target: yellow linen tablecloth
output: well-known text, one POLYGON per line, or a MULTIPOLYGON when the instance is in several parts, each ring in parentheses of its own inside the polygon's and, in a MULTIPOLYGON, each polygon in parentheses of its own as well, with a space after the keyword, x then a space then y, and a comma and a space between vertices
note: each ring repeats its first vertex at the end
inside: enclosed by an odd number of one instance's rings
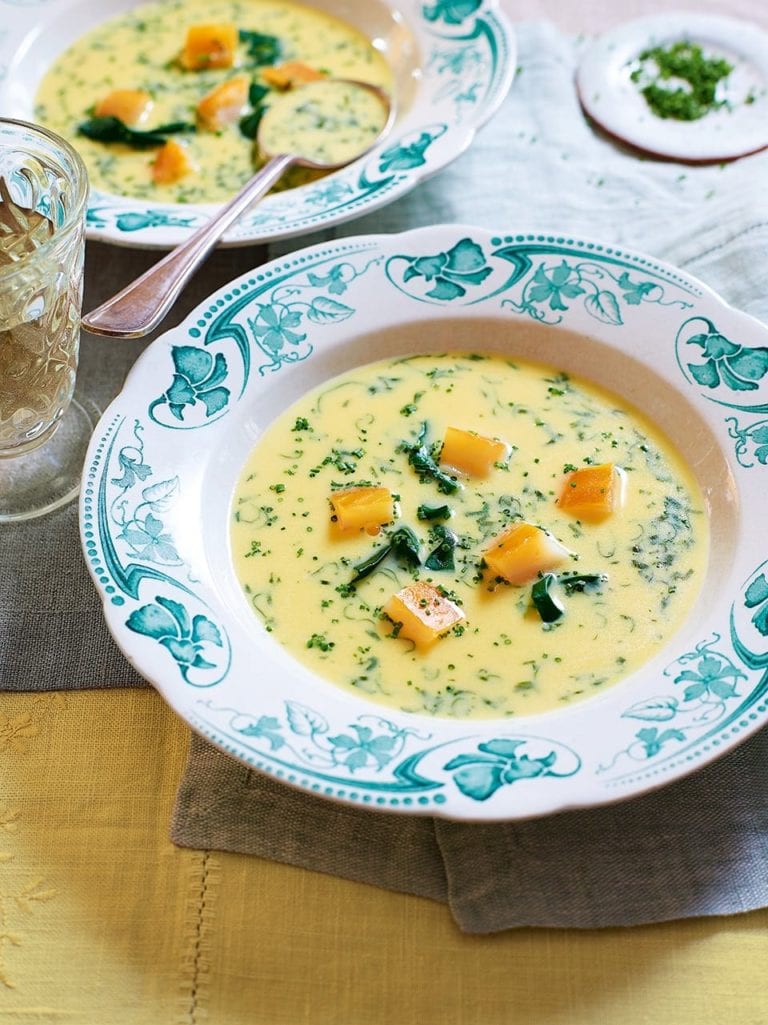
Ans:
POLYGON ((764 1025, 768 1017, 764 962, 768 936, 768 912, 605 931, 521 930, 485 937, 461 935, 444 905, 245 856, 176 849, 168 839, 168 824, 190 734, 154 691, 124 690, 37 694, 0 694, 0 1023, 70 1022, 76 1025, 419 1025, 639 1025, 661 1020, 672 1025, 764 1025))

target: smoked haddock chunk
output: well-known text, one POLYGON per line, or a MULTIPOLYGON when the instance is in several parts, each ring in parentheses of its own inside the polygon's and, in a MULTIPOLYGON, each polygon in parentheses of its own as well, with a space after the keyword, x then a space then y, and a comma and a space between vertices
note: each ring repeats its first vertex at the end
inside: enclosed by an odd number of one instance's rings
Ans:
POLYGON ((394 517, 394 499, 389 489, 379 486, 360 486, 335 492, 330 500, 339 529, 346 531, 376 527, 392 521, 394 517))
POLYGON ((204 96, 199 102, 196 109, 198 122, 200 126, 211 131, 217 131, 239 119, 248 99, 249 79, 245 76, 237 76, 219 84, 204 96))
POLYGON ((521 522, 512 526, 496 538, 489 549, 484 552, 484 559, 493 574, 512 584, 522 584, 534 579, 541 573, 548 571, 563 563, 571 553, 547 531, 540 527, 526 522, 521 522))
POLYGON ((234 23, 226 23, 199 24, 190 26, 187 31, 184 47, 179 58, 180 65, 188 71, 225 68, 233 66, 238 39, 238 29, 234 23))
POLYGON ((279 65, 261 69, 261 76, 264 82, 277 89, 283 90, 327 77, 321 72, 300 61, 286 61, 279 65))
POLYGON ((584 467, 571 472, 566 480, 557 502, 558 507, 570 515, 581 520, 594 523, 604 521, 619 507, 621 499, 621 481, 616 468, 611 462, 597 465, 584 467))
POLYGON ((449 599, 436 587, 425 581, 417 581, 406 586, 390 597, 384 605, 383 610, 388 617, 400 626, 397 636, 412 640, 418 649, 424 650, 430 647, 443 635, 464 618, 464 613, 461 608, 449 599))
POLYGON ((194 169, 186 149, 182 144, 170 138, 158 151, 152 166, 152 179, 157 184, 171 184, 178 181, 194 169))
POLYGON ((94 117, 115 117, 128 126, 135 126, 141 124, 147 117, 153 106, 153 101, 149 93, 142 90, 116 89, 105 96, 94 106, 94 117))
POLYGON ((507 458, 508 448, 503 442, 474 433, 453 427, 447 427, 439 460, 441 463, 474 477, 487 477, 495 463, 507 458))

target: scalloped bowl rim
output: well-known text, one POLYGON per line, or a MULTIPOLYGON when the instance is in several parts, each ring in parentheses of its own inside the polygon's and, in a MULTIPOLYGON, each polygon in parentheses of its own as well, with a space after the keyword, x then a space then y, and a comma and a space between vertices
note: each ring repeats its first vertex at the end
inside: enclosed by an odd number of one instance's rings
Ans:
POLYGON ((522 819, 634 797, 685 776, 731 749, 768 721, 768 645, 745 594, 761 598, 767 552, 759 550, 760 443, 768 437, 768 419, 742 424, 731 409, 763 409, 725 401, 733 396, 697 381, 677 350, 708 324, 723 337, 738 336, 744 352, 768 347, 768 328, 728 305, 703 283, 661 261, 626 248, 542 231, 493 232, 472 226, 437 225, 398 234, 353 236, 304 249, 247 273, 214 293, 179 325, 152 343, 139 359, 94 432, 85 466, 81 504, 81 534, 86 562, 102 597, 107 623, 123 653, 195 730, 244 763, 310 793, 377 810, 478 821, 522 819), (493 348, 576 372, 624 396, 666 429, 701 482, 710 510, 713 549, 703 592, 681 630, 647 666, 602 694, 563 709, 505 720, 457 720, 410 715, 350 695, 298 665, 266 634, 249 608, 232 569, 226 526, 232 487, 247 453, 274 415, 305 391, 343 369, 391 353, 437 350, 446 324, 466 334, 481 325, 493 348), (545 268, 569 261, 574 273, 601 274, 604 292, 621 279, 634 296, 610 322, 574 302, 558 324, 542 325, 525 297, 526 262, 545 268), (429 282, 403 279, 403 269, 419 255, 444 254, 464 238, 472 240, 492 271, 488 288, 476 287, 456 305, 427 296, 429 282), (282 289, 303 291, 319 315, 298 358, 262 348, 247 334, 249 313, 258 317, 282 289), (197 669, 145 631, 126 628, 127 612, 158 603, 158 595, 217 625, 220 644, 206 625, 197 637, 180 626, 179 638, 216 667, 197 669), (128 506, 155 501, 183 563, 181 569, 138 557, 123 535, 128 506), (501 739, 504 782, 474 795, 458 784, 453 758, 479 752, 479 744, 501 739), (173 347, 205 352, 212 369, 177 420, 165 392, 175 373, 173 347), (331 740, 362 723, 390 739, 391 759, 348 769, 331 740), (683 666, 712 677, 712 708, 685 707, 683 666), (225 405, 215 407, 213 356, 220 354, 227 365, 225 405), (543 767, 535 779, 522 779, 516 747, 543 767), (322 290, 335 273, 345 286, 331 297, 322 290))

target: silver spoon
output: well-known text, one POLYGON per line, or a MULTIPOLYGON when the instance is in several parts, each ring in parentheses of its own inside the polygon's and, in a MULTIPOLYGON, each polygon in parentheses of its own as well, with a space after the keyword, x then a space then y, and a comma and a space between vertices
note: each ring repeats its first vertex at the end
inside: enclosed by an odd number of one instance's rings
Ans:
POLYGON ((290 90, 276 98, 264 114, 259 126, 257 141, 261 153, 270 158, 236 196, 222 207, 209 221, 142 275, 114 296, 82 318, 82 327, 91 333, 115 337, 142 337, 158 326, 175 302, 184 286, 224 233, 294 165, 328 171, 341 168, 369 151, 389 129, 394 119, 394 108, 387 93, 379 87, 353 80, 324 79, 290 90), (375 96, 381 104, 381 124, 370 125, 370 139, 361 147, 342 146, 345 114, 333 115, 328 105, 336 87, 344 87, 348 95, 351 84, 375 96), (289 123, 304 152, 275 152, 274 148, 289 123), (311 149, 309 128, 314 128, 322 141, 311 149))

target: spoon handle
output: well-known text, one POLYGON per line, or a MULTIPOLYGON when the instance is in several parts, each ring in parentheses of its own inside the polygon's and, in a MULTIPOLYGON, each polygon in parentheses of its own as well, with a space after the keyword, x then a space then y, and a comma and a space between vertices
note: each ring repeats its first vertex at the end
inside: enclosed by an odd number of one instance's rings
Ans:
POLYGON ((240 192, 185 241, 171 251, 156 264, 114 296, 82 318, 82 327, 91 333, 116 337, 141 337, 149 333, 160 323, 176 300, 183 287, 224 233, 255 201, 265 194, 295 160, 294 155, 280 155, 271 158, 249 181, 240 192))

